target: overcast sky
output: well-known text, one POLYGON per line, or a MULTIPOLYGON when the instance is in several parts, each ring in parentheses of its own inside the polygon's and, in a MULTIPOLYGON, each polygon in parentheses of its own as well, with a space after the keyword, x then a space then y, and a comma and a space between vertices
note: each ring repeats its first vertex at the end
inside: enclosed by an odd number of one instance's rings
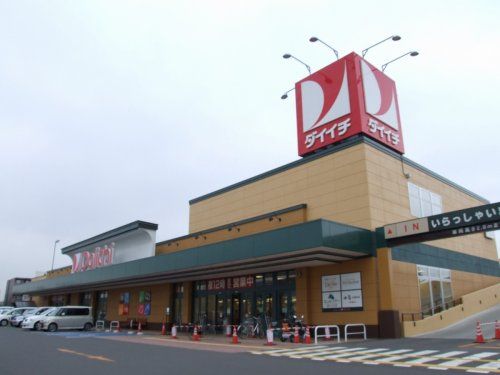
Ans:
MULTIPOLYGON (((500 201, 500 123, 499 118, 500 2, 496 1, 245 1, 44 1, 0 0, 0 231, 2 260, 0 264, 0 300, 4 294, 6 280, 13 277, 30 277, 51 267, 53 244, 58 238, 62 247, 138 219, 159 223, 157 241, 188 233, 188 200, 297 159, 295 100, 292 94, 287 101, 279 97, 307 74, 305 68, 294 61, 281 59, 286 51, 306 61, 315 71, 332 62, 335 56, 324 46, 307 42, 313 34, 338 49, 341 55, 360 50, 395 33, 403 37, 399 42, 387 42, 366 54, 367 59, 377 66, 411 50, 419 50, 419 57, 407 57, 388 66, 386 72, 397 84, 406 156, 493 202, 500 201)), ((69 258, 57 252, 55 267, 70 264, 69 258)))

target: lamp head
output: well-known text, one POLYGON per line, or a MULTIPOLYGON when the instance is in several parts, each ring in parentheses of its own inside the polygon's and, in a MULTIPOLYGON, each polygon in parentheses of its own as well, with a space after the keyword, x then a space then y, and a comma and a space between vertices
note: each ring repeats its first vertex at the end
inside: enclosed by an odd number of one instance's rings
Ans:
POLYGON ((394 35, 392 38, 393 41, 398 41, 402 38, 398 35, 394 35))
POLYGON ((413 56, 411 57, 419 55, 419 52, 415 51, 412 51, 410 54, 410 56, 413 56))
POLYGON ((309 40, 310 42, 314 42, 318 41, 318 38, 313 36, 313 38, 312 36, 309 40))
POLYGON ((284 99, 282 100, 287 99, 288 95, 287 94, 283 94, 281 97, 281 99, 284 99))
POLYGON ((283 58, 286 59, 290 58, 291 56, 292 55, 287 53, 283 55, 283 58))

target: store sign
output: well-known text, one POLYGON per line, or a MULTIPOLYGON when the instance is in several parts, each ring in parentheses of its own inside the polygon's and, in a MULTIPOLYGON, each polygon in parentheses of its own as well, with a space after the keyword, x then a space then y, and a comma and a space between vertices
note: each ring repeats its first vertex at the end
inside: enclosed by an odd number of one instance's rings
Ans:
POLYGON ((361 275, 359 271, 354 273, 350 273, 335 275, 322 276, 322 307, 323 311, 358 311, 363 309, 363 305, 361 281, 361 275))
POLYGON ((442 238, 457 236, 480 232, 496 230, 500 228, 500 202, 471 208, 465 209, 403 222, 388 225, 384 226, 384 235, 386 240, 398 239, 412 236, 416 236, 414 241, 423 241, 427 239, 432 239, 432 236, 442 238))
POLYGON ((222 290, 229 289, 233 289, 248 288, 253 287, 254 283, 254 277, 250 275, 245 276, 233 277, 227 278, 213 279, 207 281, 207 290, 212 291, 222 290))
POLYGON ((142 222, 138 224, 133 223, 126 226, 131 227, 122 231, 114 230, 118 233, 114 235, 107 235, 109 232, 100 235, 62 249, 63 254, 68 255, 72 261, 72 273, 88 271, 112 265, 131 261, 148 257, 154 256, 156 244, 156 224, 142 222), (98 240, 93 240, 97 237, 102 239, 98 240))
POLYGON ((71 257, 72 259, 72 273, 85 271, 107 266, 113 263, 113 255, 115 243, 110 243, 109 245, 105 245, 102 247, 96 247, 91 251, 85 251, 73 254, 71 257))
POLYGON ((400 153, 404 152, 395 83, 383 73, 356 54, 352 53, 300 81, 295 84, 298 140, 299 155, 303 156, 357 134, 362 133, 382 143, 400 153))

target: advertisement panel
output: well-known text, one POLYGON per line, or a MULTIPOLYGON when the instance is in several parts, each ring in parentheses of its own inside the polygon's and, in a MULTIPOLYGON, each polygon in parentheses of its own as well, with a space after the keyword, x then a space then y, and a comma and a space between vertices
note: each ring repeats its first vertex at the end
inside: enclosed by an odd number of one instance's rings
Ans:
POLYGON ((322 276, 322 311, 326 312, 331 311, 355 311, 363 310, 363 304, 361 278, 361 272, 354 272, 343 274, 322 276))
POLYGON ((400 153, 404 153, 400 118, 395 83, 386 75, 356 54, 352 53, 335 62, 296 83, 295 87, 298 142, 299 155, 304 156, 327 146, 341 141, 354 135, 362 133, 400 153))

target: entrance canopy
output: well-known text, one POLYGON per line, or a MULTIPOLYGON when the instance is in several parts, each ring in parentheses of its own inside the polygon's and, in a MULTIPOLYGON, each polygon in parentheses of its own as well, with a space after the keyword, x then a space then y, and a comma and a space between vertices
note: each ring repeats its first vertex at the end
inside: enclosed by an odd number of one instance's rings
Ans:
POLYGON ((230 276, 253 272, 271 271, 343 262, 362 257, 374 255, 374 243, 371 231, 322 219, 304 223, 181 251, 155 256, 55 278, 14 286, 14 294, 42 294, 83 291, 137 284, 184 281, 223 276, 230 276))

